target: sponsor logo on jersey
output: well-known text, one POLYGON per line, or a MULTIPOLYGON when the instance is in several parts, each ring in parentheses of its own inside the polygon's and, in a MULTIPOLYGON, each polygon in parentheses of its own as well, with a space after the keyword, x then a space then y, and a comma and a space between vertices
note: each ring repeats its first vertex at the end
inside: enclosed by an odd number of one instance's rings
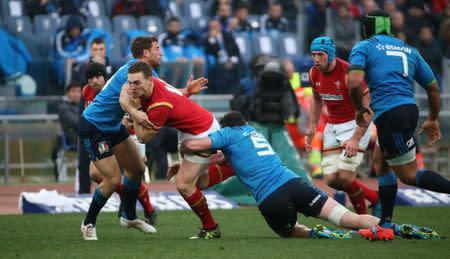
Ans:
POLYGON ((311 205, 311 207, 320 199, 321 195, 320 194, 316 196, 309 204, 310 207, 311 205))
POLYGON ((407 147, 409 148, 414 145, 414 140, 415 139, 411 138, 406 142, 407 147))
POLYGON ((344 99, 343 96, 344 95, 338 94, 340 95, 332 94, 321 93, 320 95, 323 100, 332 101, 340 101, 344 99))
POLYGON ((395 51, 399 51, 404 52, 410 54, 411 54, 412 51, 411 48, 403 46, 397 46, 386 44, 387 45, 377 44, 375 47, 378 49, 376 50, 385 51, 383 50, 395 51))

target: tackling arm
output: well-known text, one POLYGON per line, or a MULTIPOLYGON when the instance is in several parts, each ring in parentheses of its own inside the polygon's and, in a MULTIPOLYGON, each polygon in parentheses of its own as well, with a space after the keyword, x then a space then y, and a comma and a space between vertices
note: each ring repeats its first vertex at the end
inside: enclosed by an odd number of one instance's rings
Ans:
POLYGON ((212 145, 212 142, 210 138, 206 137, 207 138, 191 139, 187 140, 183 142, 180 146, 180 153, 184 154, 193 153, 197 153, 200 151, 202 151, 210 149, 212 145))

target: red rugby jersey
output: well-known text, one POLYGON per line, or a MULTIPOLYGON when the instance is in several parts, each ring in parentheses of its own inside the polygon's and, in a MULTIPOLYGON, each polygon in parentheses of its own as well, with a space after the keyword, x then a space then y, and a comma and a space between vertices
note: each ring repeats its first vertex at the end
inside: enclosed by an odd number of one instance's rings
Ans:
MULTIPOLYGON (((336 58, 336 65, 334 70, 329 73, 324 73, 313 67, 310 69, 309 74, 310 82, 314 92, 318 93, 321 97, 325 104, 329 113, 327 121, 333 124, 338 124, 347 122, 355 119, 355 110, 352 102, 350 98, 346 83, 347 83, 347 77, 349 65, 346 61, 336 58)), ((367 86, 364 81, 363 85, 364 91, 364 95, 368 93, 367 86)))
POLYGON ((213 122, 213 116, 210 112, 182 94, 182 92, 158 78, 152 77, 154 85, 153 92, 149 99, 141 98, 142 107, 147 113, 149 120, 158 127, 162 127, 163 125, 175 128, 185 133, 196 135, 207 131, 211 126, 213 122))

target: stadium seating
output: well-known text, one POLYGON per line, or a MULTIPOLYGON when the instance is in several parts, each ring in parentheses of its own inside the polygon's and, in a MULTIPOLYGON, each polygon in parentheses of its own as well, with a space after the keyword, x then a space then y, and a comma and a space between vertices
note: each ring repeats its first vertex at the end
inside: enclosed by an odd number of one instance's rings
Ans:
POLYGON ((90 28, 97 28, 102 29, 109 33, 113 32, 112 31, 112 28, 111 23, 108 17, 102 16, 98 17, 90 17, 87 22, 87 26, 90 28))
POLYGON ((156 16, 142 16, 138 18, 138 20, 139 28, 144 31, 148 32, 149 34, 157 36, 158 35, 164 31, 164 27, 162 22, 160 18, 156 16))
POLYGON ((111 62, 114 67, 118 67, 118 66, 122 65, 124 59, 122 54, 122 50, 121 43, 120 34, 114 33, 112 33, 111 36, 111 40, 110 53, 109 57, 111 62))
POLYGON ((272 56, 278 56, 278 49, 275 39, 270 36, 266 34, 255 33, 252 37, 252 41, 253 53, 255 55, 262 54, 272 56))
POLYGON ((235 39, 236 43, 239 48, 241 57, 242 58, 244 62, 248 63, 252 57, 252 47, 250 42, 246 33, 238 33, 240 34, 235 34, 235 39))
POLYGON ((114 17, 113 16, 112 22, 113 20, 113 24, 114 32, 117 33, 121 33, 128 30, 137 28, 136 20, 134 17, 126 15, 119 15, 114 17))
POLYGON ((6 19, 3 20, 7 20, 6 18, 11 17, 20 17, 24 15, 24 6, 23 1, 17 0, 1 0, 1 4, 2 16, 3 17, 6 19))
POLYGON ((205 8, 205 4, 197 0, 184 0, 183 5, 184 16, 189 19, 198 19, 202 17, 208 16, 207 11, 205 8))
POLYGON ((104 3, 105 3, 104 6, 105 14, 107 17, 111 17, 112 16, 112 12, 114 5, 116 1, 117 0, 105 0, 104 3))
POLYGON ((189 24, 192 29, 193 30, 199 32, 200 32, 204 31, 207 26, 208 20, 210 18, 206 17, 199 17, 201 18, 191 19, 189 20, 189 24))
POLYGON ((282 33, 280 36, 278 43, 279 43, 279 52, 282 58, 285 57, 295 57, 302 56, 302 51, 299 44, 298 35, 297 35, 293 33, 282 33))
POLYGON ((88 7, 90 14, 94 17, 98 17, 105 16, 105 9, 104 4, 102 0, 89 0, 88 3, 88 7))
POLYGON ((36 36, 41 39, 44 38, 49 38, 53 36, 56 32, 58 26, 57 25, 57 20, 54 18, 48 15, 36 15, 34 18, 33 24, 34 30, 36 36))
POLYGON ((11 17, 5 20, 5 25, 7 30, 11 33, 15 35, 30 34, 32 34, 32 26, 29 17, 25 16, 21 17, 11 17))

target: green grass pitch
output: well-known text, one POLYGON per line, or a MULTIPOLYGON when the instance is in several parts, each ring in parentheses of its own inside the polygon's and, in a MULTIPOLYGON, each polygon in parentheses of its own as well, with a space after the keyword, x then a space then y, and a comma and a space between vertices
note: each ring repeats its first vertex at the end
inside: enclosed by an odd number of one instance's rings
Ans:
MULTIPOLYGON (((349 240, 282 239, 275 235, 264 222, 257 209, 217 210, 213 212, 221 226, 222 238, 217 240, 198 241, 188 240, 190 236, 196 233, 199 222, 192 212, 185 211, 167 212, 160 212, 158 219, 158 233, 151 235, 145 235, 135 230, 125 230, 120 227, 118 219, 114 213, 101 213, 97 223, 97 233, 99 241, 83 241, 80 232, 80 224, 83 218, 83 214, 0 216, 0 258, 51 258, 55 257, 74 258, 267 258, 421 258, 450 258, 450 234, 450 207, 433 207, 427 208, 397 207, 394 218, 401 223, 412 223, 434 228, 441 236, 442 240, 410 240, 398 238, 391 242, 369 242, 356 235, 349 240)), ((299 222, 310 226, 324 222, 317 219, 300 216, 299 222)))

